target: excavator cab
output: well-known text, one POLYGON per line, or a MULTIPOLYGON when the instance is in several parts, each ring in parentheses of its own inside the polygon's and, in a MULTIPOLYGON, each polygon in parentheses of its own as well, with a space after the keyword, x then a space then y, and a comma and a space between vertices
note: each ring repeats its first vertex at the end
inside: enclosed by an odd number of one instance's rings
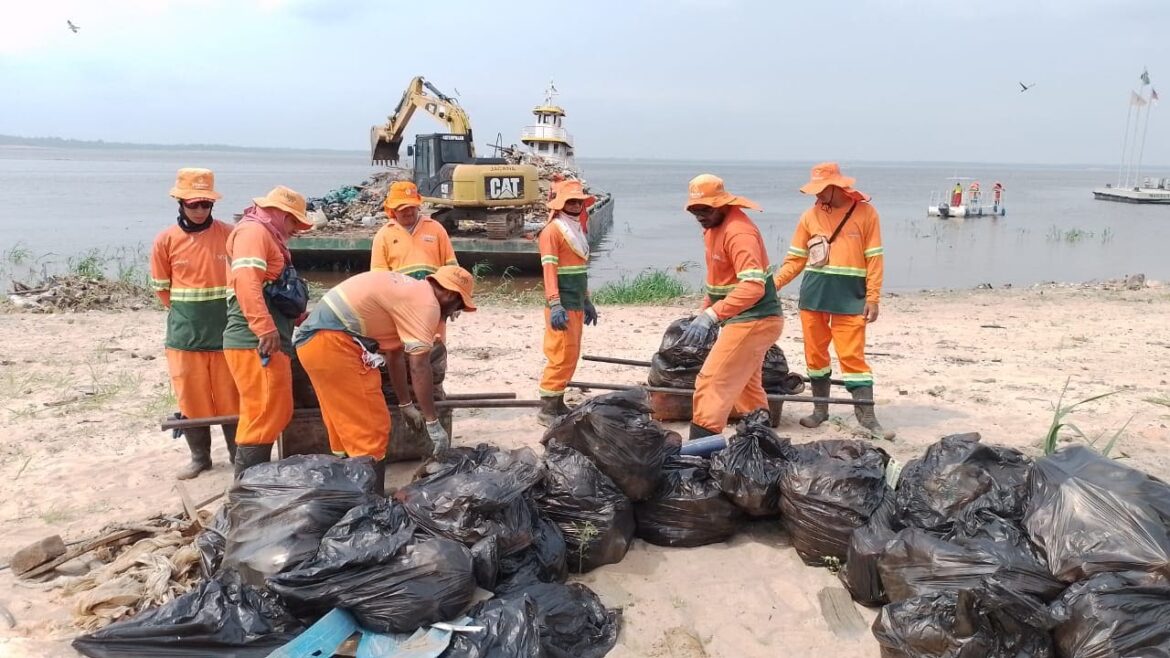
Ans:
POLYGON ((413 149, 408 148, 408 155, 413 155, 414 169, 413 179, 423 197, 450 199, 456 165, 507 165, 506 159, 498 158, 478 158, 473 155, 471 135, 436 133, 427 135, 417 135, 413 149))

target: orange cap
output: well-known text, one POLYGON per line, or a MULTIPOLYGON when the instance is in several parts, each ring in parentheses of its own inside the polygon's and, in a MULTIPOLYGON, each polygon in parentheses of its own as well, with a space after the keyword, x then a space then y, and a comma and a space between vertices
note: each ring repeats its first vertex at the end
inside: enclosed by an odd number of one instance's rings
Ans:
POLYGON ((193 200, 197 199, 215 201, 222 198, 220 194, 214 190, 214 174, 210 169, 200 168, 180 168, 177 173, 176 181, 169 194, 174 198, 181 200, 193 200))
POLYGON ((395 217, 394 210, 406 206, 413 206, 417 207, 421 206, 422 202, 417 186, 412 181, 396 181, 391 184, 384 202, 384 209, 388 217, 395 217))
POLYGON ((472 312, 476 311, 473 299, 474 277, 465 269, 456 265, 444 265, 434 273, 427 276, 426 279, 431 279, 445 289, 459 294, 464 306, 463 311, 472 312))
POLYGON ((859 201, 867 201, 870 197, 852 188, 856 182, 854 178, 845 176, 841 173, 839 165, 834 162, 824 162, 811 167, 810 181, 799 189, 803 194, 816 195, 829 186, 835 186, 841 188, 849 196, 859 201))
POLYGON ((267 196, 254 198, 253 202, 260 207, 279 209, 292 215, 305 230, 313 229, 313 225, 307 220, 307 206, 305 198, 297 192, 283 185, 279 185, 268 192, 267 196))
POLYGON ((578 180, 564 180, 562 181, 554 182, 552 186, 553 198, 547 204, 550 209, 558 211, 562 210, 566 201, 574 199, 578 199, 585 202, 585 208, 595 204, 596 198, 585 192, 582 183, 578 180))
POLYGON ((692 179, 688 185, 688 200, 685 208, 689 209, 695 206, 707 206, 715 208, 730 205, 759 210, 763 210, 758 204, 744 197, 733 195, 725 190, 724 181, 715 175, 707 174, 700 174, 692 179))

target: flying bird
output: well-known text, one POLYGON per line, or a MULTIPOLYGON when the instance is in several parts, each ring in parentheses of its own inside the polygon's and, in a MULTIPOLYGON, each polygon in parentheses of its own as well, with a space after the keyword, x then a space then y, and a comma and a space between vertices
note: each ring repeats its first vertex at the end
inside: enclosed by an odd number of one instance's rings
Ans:
POLYGON ((70 21, 72 20, 67 20, 67 25, 69 30, 70 29, 75 34, 79 32, 80 28, 79 26, 75 25, 70 21))
POLYGON ((1020 82, 1021 89, 1020 92, 1021 93, 1025 92, 1035 86, 1035 82, 1030 85, 1026 85, 1022 82, 1020 82))

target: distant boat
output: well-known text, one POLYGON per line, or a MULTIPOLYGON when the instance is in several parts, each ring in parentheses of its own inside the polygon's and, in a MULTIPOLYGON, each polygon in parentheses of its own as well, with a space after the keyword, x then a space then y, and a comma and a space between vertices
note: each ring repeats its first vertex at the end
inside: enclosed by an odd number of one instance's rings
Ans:
POLYGON ((1003 203, 1004 186, 998 182, 993 183, 991 205, 985 205, 979 181, 972 178, 955 176, 945 180, 955 181, 955 185, 942 192, 932 192, 926 215, 944 218, 978 216, 1006 216, 1006 209, 1003 203), (967 181, 971 181, 965 189, 963 184, 967 181))
POLYGON ((1158 93, 1150 84, 1148 71, 1144 71, 1140 79, 1142 83, 1141 91, 1131 91, 1123 144, 1122 156, 1116 184, 1108 184, 1093 190, 1094 198, 1098 200, 1142 204, 1170 204, 1170 178, 1153 179, 1140 175, 1151 108, 1159 101, 1158 93), (1144 123, 1142 119, 1143 108, 1145 112, 1144 123), (1145 87, 1150 87, 1147 96, 1145 87))

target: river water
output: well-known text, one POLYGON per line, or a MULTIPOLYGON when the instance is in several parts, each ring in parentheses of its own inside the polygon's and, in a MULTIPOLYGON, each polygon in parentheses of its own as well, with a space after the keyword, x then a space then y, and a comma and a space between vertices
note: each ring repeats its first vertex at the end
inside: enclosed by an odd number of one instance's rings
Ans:
MULTIPOLYGON (((1094 201, 1090 190, 1116 177, 1110 168, 969 164, 843 163, 847 174, 857 177, 857 187, 870 194, 882 218, 887 290, 899 291, 1059 281, 1077 282, 1141 272, 1154 279, 1170 279, 1170 261, 1162 251, 1170 242, 1170 208, 1094 201), (932 192, 948 189, 947 176, 979 178, 986 193, 996 179, 1005 185, 1006 217, 944 220, 925 216, 932 192)), ((225 152, 221 151, 33 148, 0 146, 0 279, 17 275, 32 262, 47 270, 93 248, 108 254, 140 254, 146 252, 154 235, 173 220, 176 207, 167 194, 179 166, 202 166, 214 169, 224 199, 217 207, 217 217, 228 218, 276 184, 284 184, 312 197, 337 187, 362 181, 373 171, 362 153, 225 152)), ((595 285, 649 268, 669 268, 696 285, 702 278, 702 244, 699 226, 683 209, 688 179, 705 171, 723 176, 730 191, 756 200, 766 211, 751 214, 763 231, 771 259, 781 260, 799 214, 811 201, 798 192, 811 163, 694 162, 607 160, 581 160, 580 164, 589 183, 612 192, 616 201, 613 227, 590 269, 595 285)))

